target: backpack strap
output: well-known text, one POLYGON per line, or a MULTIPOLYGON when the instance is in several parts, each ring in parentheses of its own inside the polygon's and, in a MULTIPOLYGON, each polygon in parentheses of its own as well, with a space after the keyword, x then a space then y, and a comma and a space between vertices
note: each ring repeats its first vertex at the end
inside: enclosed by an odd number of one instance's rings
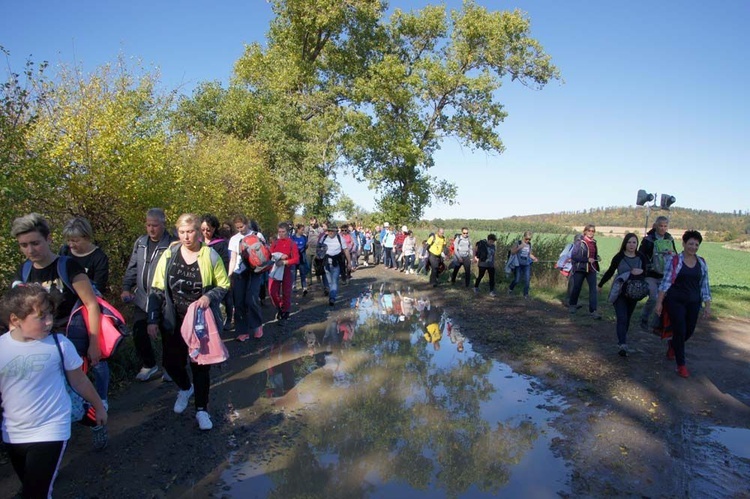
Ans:
MULTIPOLYGON (((57 267, 57 272, 63 284, 75 293, 75 291, 69 278, 67 263, 68 257, 64 256, 58 256, 56 263, 57 267)), ((27 283, 32 269, 32 262, 28 259, 22 264, 21 277, 23 283, 27 283)))

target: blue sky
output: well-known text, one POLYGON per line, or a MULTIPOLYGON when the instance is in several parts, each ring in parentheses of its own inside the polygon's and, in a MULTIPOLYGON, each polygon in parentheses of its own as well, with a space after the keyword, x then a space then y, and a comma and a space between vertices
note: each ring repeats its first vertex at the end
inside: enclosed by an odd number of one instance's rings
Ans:
MULTIPOLYGON (((675 195, 678 207, 723 211, 750 210, 750 99, 746 93, 750 77, 747 50, 750 45, 750 3, 744 0, 595 2, 542 0, 477 1, 491 9, 522 9, 532 20, 532 35, 540 41, 562 73, 565 82, 554 82, 539 92, 509 82, 497 94, 510 115, 498 130, 507 150, 501 156, 473 152, 448 139, 438 153, 433 174, 454 181, 460 188, 456 206, 436 205, 426 210, 425 218, 500 218, 506 216, 586 209, 592 207, 633 205, 638 189, 675 195)), ((198 82, 209 80, 227 81, 245 43, 264 40, 272 14, 270 4, 262 0, 215 2, 173 2, 3 1, 0 23, 0 45, 11 51, 10 66, 19 71, 25 58, 50 61, 51 65, 80 63, 86 71, 115 60, 121 54, 160 69, 163 87, 189 94, 198 82)), ((373 196, 364 186, 342 179, 345 189, 362 207, 373 209, 373 196)), ((392 1, 389 6, 410 10, 434 1, 392 1)), ((461 2, 447 1, 449 7, 459 7, 461 2)))

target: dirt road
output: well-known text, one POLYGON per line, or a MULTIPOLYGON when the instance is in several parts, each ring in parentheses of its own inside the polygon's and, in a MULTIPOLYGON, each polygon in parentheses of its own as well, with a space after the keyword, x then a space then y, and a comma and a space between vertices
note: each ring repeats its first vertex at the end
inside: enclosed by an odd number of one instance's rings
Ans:
MULTIPOLYGON (((569 405, 553 425, 563 434, 554 449, 570 463, 572 496, 725 497, 749 497, 750 458, 737 457, 709 438, 709 430, 716 427, 737 428, 746 434, 750 425, 750 322, 743 320, 712 320, 702 323, 687 348, 691 379, 676 377, 673 363, 665 359, 661 339, 631 328, 629 343, 633 352, 626 360, 616 355, 613 313, 608 308, 604 321, 569 315, 561 304, 505 296, 501 281, 496 298, 446 283, 433 291, 425 278, 372 267, 360 270, 348 286, 343 286, 341 304, 358 294, 364 282, 378 280, 403 281, 433 296, 461 326, 475 350, 511 365, 516 371, 537 377, 544 386, 564 395, 569 405)), ((230 455, 252 455, 261 460, 283 451, 294 439, 299 416, 292 411, 281 415, 260 399, 265 386, 251 386, 252 374, 261 368, 259 361, 271 342, 302 335, 306 325, 325 321, 328 313, 327 299, 314 287, 308 297, 295 296, 293 316, 283 328, 269 323, 263 341, 243 343, 228 340, 231 361, 212 371, 211 409, 215 426, 211 432, 199 433, 192 416, 173 414, 175 385, 161 382, 133 383, 111 397, 110 447, 99 454, 90 450, 90 437, 86 428, 76 428, 56 488, 55 497, 205 497, 216 493, 219 475, 230 455)), ((0 496, 12 498, 19 485, 10 465, 0 467, 0 496)), ((265 311, 269 322, 274 312, 269 306, 265 311)))

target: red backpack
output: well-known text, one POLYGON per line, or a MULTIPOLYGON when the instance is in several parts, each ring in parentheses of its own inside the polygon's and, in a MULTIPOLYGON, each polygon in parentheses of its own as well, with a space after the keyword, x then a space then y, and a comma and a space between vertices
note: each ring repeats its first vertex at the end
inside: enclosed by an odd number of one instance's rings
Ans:
POLYGON ((246 265, 257 273, 269 271, 273 263, 269 246, 259 237, 257 233, 253 232, 243 238, 240 243, 240 253, 246 265))

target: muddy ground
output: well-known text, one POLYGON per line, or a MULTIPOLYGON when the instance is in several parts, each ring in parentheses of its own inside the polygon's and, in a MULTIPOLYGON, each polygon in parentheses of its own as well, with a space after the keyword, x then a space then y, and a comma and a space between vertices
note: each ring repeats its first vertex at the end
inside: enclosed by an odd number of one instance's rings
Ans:
MULTIPOLYGON (((342 287, 341 308, 368 283, 385 280, 408 283, 441 303, 470 340, 475 350, 510 365, 518 372, 537 377, 545 387, 564 395, 569 403, 554 425, 564 437, 555 442, 555 451, 571 463, 571 497, 750 497, 748 480, 750 461, 726 454, 701 438, 705 428, 713 426, 750 428, 750 321, 731 319, 701 321, 687 348, 690 379, 679 378, 674 372, 674 362, 665 360, 662 340, 632 326, 628 343, 633 351, 626 360, 617 356, 613 314, 608 304, 601 305, 605 320, 593 320, 584 313, 572 317, 562 304, 506 296, 502 280, 496 298, 444 283, 433 291, 424 277, 369 267, 357 272, 349 285, 342 287)), ((55 490, 55 497, 221 497, 219 476, 230 458, 266 460, 290 447, 303 419, 293 411, 279 412, 260 396, 265 387, 254 387, 245 380, 264 367, 261 358, 272 342, 299 335, 308 324, 325 322, 329 309, 320 289, 313 285, 307 297, 295 296, 293 316, 284 327, 269 322, 264 339, 245 343, 227 341, 231 360, 212 371, 211 411, 215 425, 213 431, 200 433, 190 410, 179 416, 172 412, 176 387, 158 380, 127 385, 110 397, 110 446, 100 454, 92 451, 88 429, 76 427, 55 490)), ((19 484, 9 464, 0 466, 0 497, 14 497, 19 484)), ((272 321, 273 309, 266 307, 267 320, 272 321)))

